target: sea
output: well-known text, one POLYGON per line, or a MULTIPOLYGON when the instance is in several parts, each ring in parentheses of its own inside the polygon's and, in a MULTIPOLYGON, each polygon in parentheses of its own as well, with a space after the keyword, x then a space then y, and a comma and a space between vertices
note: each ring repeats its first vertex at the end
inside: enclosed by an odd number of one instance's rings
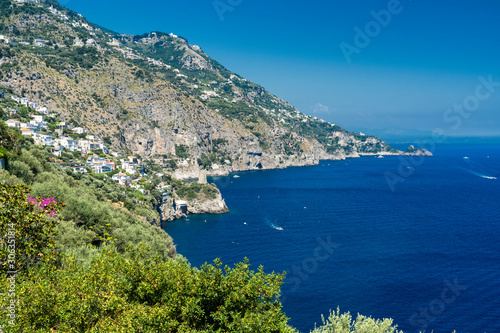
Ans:
POLYGON ((262 264, 266 272, 288 272, 282 287, 283 310, 290 319, 289 323, 302 332, 308 332, 322 323, 322 317, 339 308, 341 313, 349 311, 355 317, 359 314, 376 318, 392 318, 399 329, 409 332, 500 332, 500 145, 441 145, 436 147, 432 157, 366 157, 337 161, 322 161, 316 166, 234 173, 229 176, 208 179, 219 187, 231 212, 221 215, 192 215, 168 224, 164 228, 173 238, 179 252, 197 267, 216 258, 231 266, 247 257, 255 270, 262 264))

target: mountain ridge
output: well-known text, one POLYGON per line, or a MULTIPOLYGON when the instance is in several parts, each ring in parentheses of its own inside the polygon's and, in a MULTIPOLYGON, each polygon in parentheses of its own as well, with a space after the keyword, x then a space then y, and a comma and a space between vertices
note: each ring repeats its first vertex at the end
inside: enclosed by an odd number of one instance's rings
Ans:
MULTIPOLYGON (((301 113, 296 108, 254 83, 232 72, 210 57, 198 46, 189 44, 186 38, 157 31, 140 35, 128 35, 106 30, 87 21, 82 15, 62 7, 54 0, 23 1, 0 0, 2 12, 0 19, 0 33, 11 41, 0 46, 0 84, 18 92, 25 92, 30 99, 45 104, 70 124, 87 128, 93 134, 108 139, 112 147, 164 163, 170 159, 176 160, 178 166, 175 175, 180 178, 194 178, 204 168, 214 175, 222 175, 234 171, 280 168, 316 164, 322 159, 340 159, 378 154, 404 154, 377 138, 351 132, 338 126, 301 113)), ((423 150, 417 150, 418 154, 431 154, 423 150)))

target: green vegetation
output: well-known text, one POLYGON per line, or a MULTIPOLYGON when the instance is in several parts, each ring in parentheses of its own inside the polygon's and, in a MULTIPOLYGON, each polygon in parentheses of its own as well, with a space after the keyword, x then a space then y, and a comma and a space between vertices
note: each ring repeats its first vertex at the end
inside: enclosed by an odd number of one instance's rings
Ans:
MULTIPOLYGON (((24 183, 31 186, 31 196, 36 197, 54 198, 59 202, 65 202, 66 207, 60 215, 62 220, 58 227, 60 232, 56 239, 56 245, 62 253, 84 253, 88 246, 99 248, 108 242, 113 242, 118 250, 123 251, 128 245, 141 243, 148 244, 152 252, 166 258, 175 256, 175 250, 171 238, 155 225, 159 223, 159 216, 155 210, 156 200, 153 196, 138 195, 133 188, 119 185, 111 181, 105 181, 102 174, 98 175, 73 173, 71 169, 64 170, 48 162, 52 157, 48 151, 32 146, 28 146, 17 151, 13 150, 7 153, 8 164, 7 169, 0 172, 0 181, 11 185, 24 183)), ((8 141, 2 137, 2 142, 8 141)))
POLYGON ((0 231, 2 235, 9 235, 1 240, 0 255, 1 261, 0 272, 6 273, 8 271, 25 270, 41 261, 43 256, 57 257, 55 241, 56 228, 58 221, 55 217, 62 207, 61 203, 57 203, 54 199, 38 199, 30 198, 28 188, 22 185, 18 186, 2 184, 0 182, 0 231))
POLYGON ((28 48, 28 50, 33 50, 40 58, 44 59, 46 66, 53 68, 58 71, 61 72, 72 67, 76 68, 91 69, 101 60, 101 55, 97 49, 93 47, 72 47, 70 48, 62 48, 58 49, 42 48, 32 49, 28 48))
POLYGON ((354 320, 349 312, 341 314, 339 309, 336 311, 331 312, 328 318, 326 319, 322 316, 323 326, 314 329, 311 333, 403 333, 402 331, 398 331, 396 326, 393 326, 393 319, 385 319, 381 320, 375 319, 358 314, 356 320, 354 320))
POLYGON ((175 154, 178 158, 182 159, 186 159, 189 158, 188 146, 182 144, 180 145, 175 145, 175 154))
POLYGON ((206 199, 215 199, 218 191, 215 185, 209 184, 201 184, 197 182, 185 182, 175 179, 168 175, 165 179, 166 184, 171 185, 174 190, 176 195, 181 199, 185 200, 206 199))
POLYGON ((203 154, 201 156, 197 161, 199 166, 203 168, 204 169, 210 169, 211 165, 217 162, 219 162, 215 154, 213 153, 211 153, 207 155, 203 154))
MULTIPOLYGON (((12 4, 11 0, 0 0, 0 19, 4 18, 8 18, 12 13, 13 11, 12 4)), ((0 26, 1 31, 6 28, 2 25, 3 26, 0 26)))
MULTIPOLYGON (((15 325, 10 327, 10 332, 45 332, 49 331, 68 332, 249 332, 294 332, 286 325, 287 320, 278 301, 283 275, 264 273, 262 267, 256 272, 250 270, 248 261, 237 264, 234 268, 224 267, 218 259, 211 265, 206 264, 199 269, 193 268, 185 262, 151 257, 144 248, 132 249, 123 254, 118 253, 110 246, 103 248, 86 266, 69 256, 59 265, 49 263, 16 276, 16 288, 19 299, 15 325)), ((7 289, 9 282, 3 274, 0 281, 2 287, 7 289)), ((0 304, 5 307, 7 298, 3 298, 0 304)))
POLYGON ((21 134, 20 130, 8 127, 3 121, 0 121, 0 147, 2 147, 6 150, 14 152, 18 150, 20 146, 24 139, 21 134))

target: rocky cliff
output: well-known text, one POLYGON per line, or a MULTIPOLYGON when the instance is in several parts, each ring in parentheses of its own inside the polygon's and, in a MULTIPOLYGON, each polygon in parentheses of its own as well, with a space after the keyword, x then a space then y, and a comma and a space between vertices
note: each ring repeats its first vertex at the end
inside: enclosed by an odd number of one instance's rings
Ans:
POLYGON ((170 222, 183 217, 187 214, 221 214, 229 212, 229 210, 221 194, 218 190, 214 197, 206 197, 189 200, 187 200, 187 211, 185 214, 178 205, 179 200, 175 200, 172 198, 168 198, 167 200, 163 201, 160 207, 161 219, 165 222, 170 222))

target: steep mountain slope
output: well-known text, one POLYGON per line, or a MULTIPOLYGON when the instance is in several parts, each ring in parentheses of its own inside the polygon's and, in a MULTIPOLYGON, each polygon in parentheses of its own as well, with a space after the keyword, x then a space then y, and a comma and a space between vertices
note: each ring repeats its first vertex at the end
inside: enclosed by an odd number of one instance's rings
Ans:
POLYGON ((200 47, 190 44, 183 37, 157 32, 138 36, 120 35, 91 24, 80 15, 62 7, 54 0, 0 0, 0 34, 12 42, 0 45, 0 84, 46 106, 74 126, 81 126, 111 143, 112 147, 148 158, 172 158, 180 161, 177 176, 181 177, 196 176, 201 168, 222 174, 234 170, 262 169, 315 164, 321 159, 339 159, 367 154, 401 154, 377 138, 353 133, 332 124, 305 115, 259 86, 229 71, 205 54, 200 47))

